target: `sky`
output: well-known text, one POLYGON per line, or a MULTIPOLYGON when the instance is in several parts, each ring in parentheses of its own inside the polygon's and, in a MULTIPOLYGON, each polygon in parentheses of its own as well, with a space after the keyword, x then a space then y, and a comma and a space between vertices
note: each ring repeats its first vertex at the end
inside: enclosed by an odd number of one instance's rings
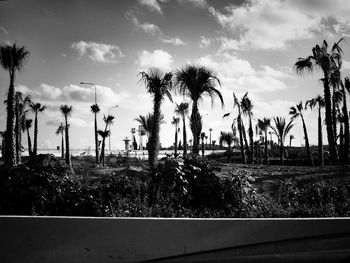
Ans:
MULTIPOLYGON (((164 72, 179 70, 189 63, 207 66, 215 71, 223 85, 218 88, 224 96, 225 107, 221 107, 219 100, 214 100, 214 106, 207 97, 200 102, 199 109, 203 117, 203 130, 209 136, 209 128, 213 128, 212 139, 217 141, 221 131, 230 131, 232 121, 238 110, 233 108, 233 91, 241 98, 247 91, 253 103, 253 119, 254 125, 259 118, 281 116, 288 118, 289 108, 323 93, 321 81, 322 73, 318 70, 311 74, 297 75, 292 67, 298 58, 310 56, 312 47, 326 39, 330 46, 344 36, 341 46, 344 52, 343 77, 350 75, 350 6, 347 0, 249 0, 245 1, 213 0, 130 0, 116 1, 70 0, 54 1, 36 0, 28 1, 10 0, 0 2, 0 42, 6 44, 16 43, 27 48, 31 54, 23 68, 17 75, 15 85, 17 90, 31 96, 33 101, 47 105, 47 109, 39 116, 39 134, 38 145, 40 149, 55 148, 60 144, 60 137, 54 134, 58 126, 63 120, 58 108, 63 104, 71 105, 73 109, 70 132, 71 149, 94 147, 93 116, 89 108, 94 102, 94 86, 78 84, 82 82, 96 83, 97 99, 101 111, 98 117, 99 127, 103 127, 102 114, 113 114, 116 120, 111 128, 111 149, 124 149, 124 137, 131 137, 130 129, 139 126, 134 118, 152 111, 152 97, 147 93, 138 73, 157 66, 164 72), (227 112, 233 112, 230 118, 221 118, 227 112)), ((165 121, 161 126, 160 139, 163 147, 173 144, 175 128, 171 123, 176 105, 165 98, 161 108, 165 121)), ((317 110, 304 112, 311 144, 317 144, 317 110)), ((5 101, 9 83, 8 73, 0 68, 0 96, 5 101)), ((293 145, 304 144, 301 120, 296 119, 296 125, 291 132, 295 137, 293 145)), ((5 130, 6 114, 5 105, 0 102, 0 130, 5 130)), ((190 100, 173 93, 174 102, 179 103, 190 100)))

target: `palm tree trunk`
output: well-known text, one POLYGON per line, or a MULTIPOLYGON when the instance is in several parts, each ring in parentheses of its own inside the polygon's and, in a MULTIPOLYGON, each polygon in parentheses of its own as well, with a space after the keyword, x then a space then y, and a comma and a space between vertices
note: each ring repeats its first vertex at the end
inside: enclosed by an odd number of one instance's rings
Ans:
POLYGON ((31 138, 30 137, 29 128, 27 128, 27 132, 28 146, 28 150, 29 156, 32 156, 33 155, 32 151, 31 138))
POLYGON ((325 107, 325 117, 326 121, 327 135, 330 154, 330 160, 331 164, 336 164, 337 158, 337 154, 333 130, 332 119, 331 98, 330 90, 329 86, 328 77, 328 72, 324 71, 324 87, 325 107))
POLYGON ((95 162, 98 163, 99 161, 99 157, 98 144, 98 140, 97 125, 97 113, 95 113, 94 128, 95 144, 95 162))
POLYGON ((69 145, 69 128, 67 116, 65 116, 65 128, 66 150, 66 164, 70 166, 71 164, 70 148, 69 145))
POLYGON ((350 141, 349 128, 349 114, 347 109, 346 92, 343 87, 343 106, 344 124, 344 164, 348 164, 349 162, 349 145, 350 141))
POLYGON ((282 166, 284 166, 284 146, 281 142, 280 147, 280 161, 282 166))
POLYGON ((244 148, 243 139, 242 128, 242 124, 241 115, 239 111, 239 114, 237 118, 237 124, 239 132, 240 148, 242 160, 242 162, 246 164, 247 162, 245 153, 244 148))
POLYGON ((264 141, 265 145, 264 154, 265 164, 269 164, 268 155, 268 149, 267 134, 267 129, 265 132, 265 143, 264 141))
POLYGON ((246 134, 245 128, 243 122, 242 123, 242 133, 245 145, 246 152, 249 159, 250 153, 250 152, 247 139, 246 134))
POLYGON ((336 108, 336 102, 335 97, 336 87, 334 84, 333 88, 332 101, 332 120, 333 130, 335 146, 337 149, 337 116, 336 118, 337 113, 336 108))
POLYGON ((186 157, 187 155, 187 145, 186 130, 185 117, 184 115, 182 116, 183 122, 183 157, 186 157))
POLYGON ((102 166, 105 166, 105 136, 102 140, 101 152, 100 161, 102 162, 102 166))
POLYGON ((62 130, 61 146, 61 158, 64 158, 64 134, 62 130))
POLYGON ((228 162, 231 163, 231 144, 228 144, 228 162))
POLYGON ((16 156, 17 164, 20 164, 21 162, 21 132, 20 117, 18 105, 18 103, 16 100, 15 109, 15 130, 16 148, 16 156))
POLYGON ((204 157, 204 139, 202 139, 201 148, 202 153, 202 157, 204 157))
MULTIPOLYGON (((199 153, 199 143, 201 130, 195 130, 197 131, 192 131, 193 133, 193 140, 192 153, 196 155, 200 154, 199 153)), ((199 115, 197 101, 193 101, 191 117, 192 122, 193 121, 200 117, 199 115)))
POLYGON ((6 131, 5 146, 6 144, 5 153, 5 164, 11 167, 13 167, 17 165, 15 150, 15 114, 14 116, 15 107, 14 92, 15 94, 14 85, 14 73, 10 74, 10 84, 8 93, 7 104, 7 118, 6 131))
POLYGON ((150 140, 149 146, 150 150, 149 155, 149 163, 152 168, 155 168, 157 164, 158 159, 157 159, 159 151, 160 142, 159 138, 160 124, 160 118, 161 114, 160 109, 162 99, 162 95, 160 93, 156 92, 154 96, 154 114, 153 112, 154 119, 152 125, 151 135, 150 140))
POLYGON ((250 142, 250 154, 249 159, 250 157, 250 163, 252 163, 253 165, 254 159, 254 146, 253 137, 253 133, 251 117, 249 114, 249 127, 248 131, 250 142))
POLYGON ((322 126, 321 111, 321 107, 319 106, 318 124, 318 157, 319 165, 324 166, 323 146, 322 131, 322 126))
POLYGON ((344 163, 344 140, 343 125, 344 124, 340 123, 340 129, 339 138, 340 136, 339 152, 340 161, 343 165, 344 163))
POLYGON ((36 156, 37 154, 37 144, 38 128, 38 123, 37 114, 38 114, 36 111, 35 115, 34 128, 34 141, 33 152, 33 156, 36 156))
POLYGON ((177 153, 177 149, 178 143, 177 145, 178 139, 178 128, 176 124, 175 129, 175 146, 174 144, 175 147, 174 152, 175 150, 174 154, 175 158, 179 155, 177 153))
POLYGON ((312 167, 314 165, 313 162, 313 161, 310 149, 309 143, 307 130, 304 119, 302 114, 299 116, 301 116, 303 127, 305 139, 305 144, 307 152, 307 156, 309 161, 309 163, 312 167))

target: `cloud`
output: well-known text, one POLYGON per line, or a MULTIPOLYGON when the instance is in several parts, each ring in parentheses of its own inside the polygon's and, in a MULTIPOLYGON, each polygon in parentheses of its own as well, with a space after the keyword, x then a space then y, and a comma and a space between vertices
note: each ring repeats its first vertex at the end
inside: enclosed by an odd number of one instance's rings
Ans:
POLYGON ((186 45, 186 44, 181 38, 177 37, 175 38, 163 38, 162 41, 166 43, 176 45, 174 46, 186 45))
MULTIPOLYGON (((162 14, 163 13, 161 8, 157 0, 138 0, 138 2, 142 5, 143 5, 147 7, 152 11, 155 11, 162 14)), ((162 1, 161 1, 159 2, 164 2, 162 1)))
POLYGON ((260 49, 282 49, 288 47, 290 42, 294 40, 309 39, 315 37, 317 33, 325 29, 321 24, 321 17, 310 8, 310 13, 303 11, 299 5, 297 5, 290 0, 251 0, 240 6, 231 5, 225 8, 226 12, 225 14, 218 11, 212 7, 209 8, 209 11, 216 20, 227 32, 227 36, 220 38, 222 45, 222 50, 232 49, 235 50, 260 49))
POLYGON ((179 2, 183 4, 187 4, 189 3, 197 7, 199 7, 203 8, 207 7, 207 3, 206 0, 178 0, 179 2))
POLYGON ((206 48, 211 44, 212 40, 209 38, 204 37, 206 36, 200 36, 200 42, 199 47, 202 48, 206 48))
POLYGON ((350 62, 348 61, 343 60, 342 66, 344 67, 342 68, 349 70, 350 68, 350 62))
POLYGON ((136 16, 133 11, 129 11, 125 14, 125 18, 130 21, 134 24, 136 28, 143 30, 144 32, 152 35, 156 35, 161 33, 161 32, 158 26, 154 24, 150 23, 140 23, 140 22, 136 16))
POLYGON ((78 51, 81 57, 82 56, 86 54, 90 59, 97 62, 108 63, 117 63, 119 58, 124 57, 124 55, 118 46, 114 45, 101 43, 91 42, 80 41, 72 44, 72 48, 78 51))
POLYGON ((137 62, 138 65, 142 68, 156 67, 164 71, 167 71, 171 69, 171 66, 173 62, 173 58, 168 52, 161 50, 155 50, 152 52, 146 51, 148 50, 143 50, 139 55, 137 62))

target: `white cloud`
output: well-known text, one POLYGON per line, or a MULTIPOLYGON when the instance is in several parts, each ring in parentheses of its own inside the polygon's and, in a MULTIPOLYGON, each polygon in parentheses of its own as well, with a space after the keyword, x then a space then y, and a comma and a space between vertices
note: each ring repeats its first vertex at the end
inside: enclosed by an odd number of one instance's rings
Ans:
POLYGON ((175 45, 176 46, 182 45, 186 45, 186 44, 181 38, 177 37, 175 38, 163 38, 162 41, 166 43, 175 45))
POLYGON ((143 50, 139 55, 137 62, 138 65, 143 69, 151 67, 155 67, 160 69, 164 71, 167 71, 171 69, 171 66, 173 62, 173 58, 168 52, 161 50, 155 50, 152 52, 146 51, 148 50, 143 50))
POLYGON ((101 43, 91 42, 80 41, 72 44, 72 48, 77 50, 79 52, 80 56, 82 56, 86 54, 91 59, 94 61, 98 62, 107 63, 114 63, 118 62, 118 59, 124 56, 124 55, 118 46, 114 45, 101 43))
POLYGON ((207 3, 206 0, 178 0, 179 2, 183 4, 187 4, 189 3, 195 6, 203 8, 207 7, 207 3))
POLYGON ((142 30, 146 33, 154 35, 160 34, 161 32, 158 26, 154 24, 150 23, 140 23, 140 22, 136 16, 133 11, 128 11, 125 15, 126 18, 134 24, 136 28, 138 28, 142 30))
POLYGON ((251 0, 241 6, 235 6, 233 5, 226 7, 227 14, 219 12, 212 7, 208 8, 210 12, 215 18, 220 25, 228 31, 230 37, 225 37, 221 38, 222 44, 222 49, 246 50, 247 49, 279 49, 288 47, 289 42, 294 40, 307 39, 314 37, 316 32, 321 29, 321 18, 315 14, 309 14, 300 10, 299 6, 296 6, 289 0, 282 1, 278 0, 251 0))
POLYGON ((199 47, 202 48, 207 48, 211 43, 211 39, 209 38, 204 37, 206 36, 200 36, 200 42, 199 47))
POLYGON ((161 8, 158 2, 156 1, 158 0, 138 0, 140 4, 145 6, 149 8, 150 10, 155 11, 162 14, 163 13, 161 8))

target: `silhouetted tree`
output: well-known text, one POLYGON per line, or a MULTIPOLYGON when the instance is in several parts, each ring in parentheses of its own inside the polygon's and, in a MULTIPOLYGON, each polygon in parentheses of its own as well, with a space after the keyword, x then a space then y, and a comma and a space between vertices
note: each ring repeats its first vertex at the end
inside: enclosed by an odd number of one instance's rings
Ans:
POLYGON ((189 104, 187 102, 183 102, 178 105, 176 105, 175 114, 181 116, 183 123, 183 156, 184 158, 187 154, 187 142, 186 125, 186 117, 188 113, 189 104))
POLYGON ((65 157, 64 152, 64 134, 65 126, 61 123, 59 127, 57 129, 55 133, 56 135, 60 135, 61 133, 61 158, 64 158, 65 157))
POLYGON ((46 105, 41 105, 41 103, 37 103, 31 102, 30 104, 30 108, 32 112, 33 112, 35 116, 34 123, 34 138, 33 155, 36 156, 37 154, 37 148, 38 130, 38 113, 41 112, 42 112, 47 108, 46 105))
POLYGON ((149 146, 149 163, 152 168, 155 168, 157 164, 160 145, 159 133, 160 129, 161 115, 161 104, 166 95, 172 103, 172 97, 170 93, 170 89, 172 88, 172 73, 170 72, 164 74, 158 69, 154 68, 150 68, 148 72, 140 72, 141 77, 140 81, 144 82, 148 93, 150 93, 153 97, 153 120, 150 139, 149 146))
MULTIPOLYGON (((193 101, 192 105, 191 122, 197 122, 200 116, 198 109, 198 102, 205 94, 209 95, 211 99, 213 105, 213 100, 215 96, 219 97, 223 107, 224 103, 223 98, 219 90, 215 89, 217 85, 221 86, 221 83, 215 72, 203 66, 187 65, 182 69, 177 71, 175 75, 176 87, 180 94, 187 96, 193 101)), ((195 154, 199 154, 199 138, 201 130, 198 131, 193 136, 193 148, 192 152, 195 154)))
POLYGON ((62 114, 64 118, 65 122, 65 131, 66 149, 65 160, 66 164, 70 166, 71 164, 70 146, 69 143, 69 129, 70 125, 68 122, 68 117, 71 116, 72 112, 72 106, 65 105, 61 105, 60 107, 60 111, 62 114))
POLYGON ((10 81, 8 93, 7 98, 7 112, 6 135, 5 142, 6 146, 5 151, 5 164, 12 167, 17 165, 16 153, 15 136, 15 90, 14 85, 16 76, 16 72, 21 70, 24 64, 30 53, 25 47, 19 47, 15 44, 11 45, 7 45, 0 44, 0 63, 3 69, 9 72, 10 81))
POLYGON ((100 111, 99 105, 98 104, 94 104, 90 106, 91 110, 91 111, 94 115, 94 129, 95 147, 95 163, 99 163, 99 158, 98 135, 97 115, 100 111))

